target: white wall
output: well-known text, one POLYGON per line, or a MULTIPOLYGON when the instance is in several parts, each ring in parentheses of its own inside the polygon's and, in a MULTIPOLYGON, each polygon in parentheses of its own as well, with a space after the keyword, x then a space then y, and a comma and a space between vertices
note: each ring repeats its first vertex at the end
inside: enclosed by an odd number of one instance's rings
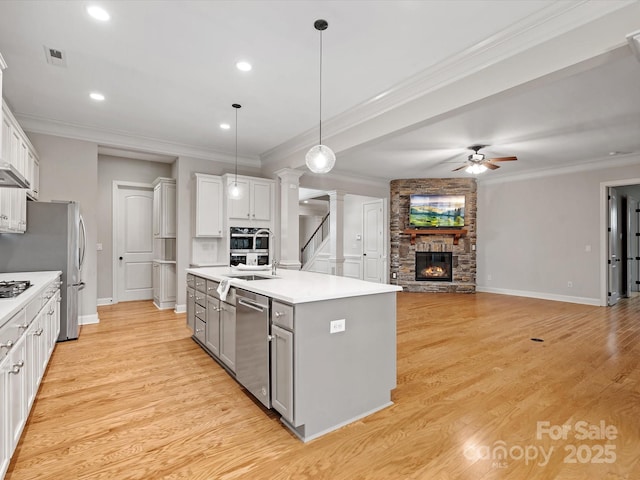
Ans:
POLYGON ((98 219, 97 242, 102 244, 103 250, 97 252, 97 298, 103 300, 112 298, 113 280, 112 225, 113 214, 112 210, 113 204, 112 198, 114 181, 123 181, 145 183, 151 184, 157 177, 171 177, 171 164, 102 155, 98 155, 98 207, 97 211, 98 219))
POLYGON ((478 182, 477 279, 478 291, 490 291, 595 304, 599 304, 600 296, 600 257, 600 183, 640 177, 640 156, 636 165, 579 172, 505 182, 478 182), (567 287, 570 280, 574 287, 567 287))
POLYGON ((80 292, 79 307, 80 321, 85 323, 97 320, 97 273, 96 250, 98 218, 97 212, 98 190, 97 180, 98 176, 97 145, 94 143, 41 134, 29 133, 29 138, 39 154, 40 162, 40 201, 62 200, 78 202, 87 227, 87 250, 81 277, 87 286, 80 292))

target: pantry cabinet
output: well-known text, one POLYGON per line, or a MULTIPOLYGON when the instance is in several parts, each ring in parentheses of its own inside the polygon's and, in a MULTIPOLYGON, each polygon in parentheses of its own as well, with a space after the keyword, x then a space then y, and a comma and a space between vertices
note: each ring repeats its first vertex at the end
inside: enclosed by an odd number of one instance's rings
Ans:
POLYGON ((153 183, 154 189, 153 202, 153 224, 154 238, 176 238, 176 183, 175 179, 167 178, 158 178, 153 183))
POLYGON ((155 306, 159 309, 165 309, 174 308, 176 299, 176 266, 174 261, 163 261, 155 260, 153 263, 153 299, 155 306))

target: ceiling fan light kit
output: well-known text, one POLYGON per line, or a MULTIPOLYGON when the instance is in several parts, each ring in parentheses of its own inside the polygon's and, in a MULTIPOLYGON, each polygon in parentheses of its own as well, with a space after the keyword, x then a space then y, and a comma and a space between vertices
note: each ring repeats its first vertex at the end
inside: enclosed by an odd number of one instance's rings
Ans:
POLYGON ((488 146, 489 145, 471 145, 473 146, 467 147, 475 153, 469 155, 465 164, 453 170, 455 172, 464 169, 466 173, 477 175, 485 172, 489 169, 494 170, 501 168, 492 162, 513 161, 517 160, 516 156, 489 158, 487 159, 484 154, 479 153, 479 150, 488 146))
POLYGON ((322 144, 322 32, 328 28, 328 21, 321 19, 314 21, 314 28, 320 32, 320 59, 319 106, 319 140, 318 144, 310 149, 305 156, 305 161, 308 168, 314 173, 318 173, 322 174, 327 173, 334 167, 336 159, 335 154, 330 148, 322 144))

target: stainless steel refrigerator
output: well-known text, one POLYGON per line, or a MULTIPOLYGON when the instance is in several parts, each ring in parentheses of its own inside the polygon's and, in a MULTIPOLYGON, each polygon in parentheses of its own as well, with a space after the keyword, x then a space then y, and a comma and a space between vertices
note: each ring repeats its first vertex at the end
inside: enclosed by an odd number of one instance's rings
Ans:
POLYGON ((60 333, 58 341, 77 339, 79 334, 78 309, 79 291, 85 286, 81 279, 81 271, 86 248, 86 233, 78 202, 34 202, 28 201, 27 206, 27 231, 23 234, 0 234, 0 272, 21 272, 62 270, 60 333))

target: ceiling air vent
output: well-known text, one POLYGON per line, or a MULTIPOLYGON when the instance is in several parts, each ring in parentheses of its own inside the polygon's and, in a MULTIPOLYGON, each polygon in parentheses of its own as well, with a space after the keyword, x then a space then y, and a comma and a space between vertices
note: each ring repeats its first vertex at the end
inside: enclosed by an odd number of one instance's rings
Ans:
POLYGON ((66 60, 66 55, 64 51, 51 48, 44 46, 44 49, 47 62, 52 65, 63 67, 67 67, 66 60))

